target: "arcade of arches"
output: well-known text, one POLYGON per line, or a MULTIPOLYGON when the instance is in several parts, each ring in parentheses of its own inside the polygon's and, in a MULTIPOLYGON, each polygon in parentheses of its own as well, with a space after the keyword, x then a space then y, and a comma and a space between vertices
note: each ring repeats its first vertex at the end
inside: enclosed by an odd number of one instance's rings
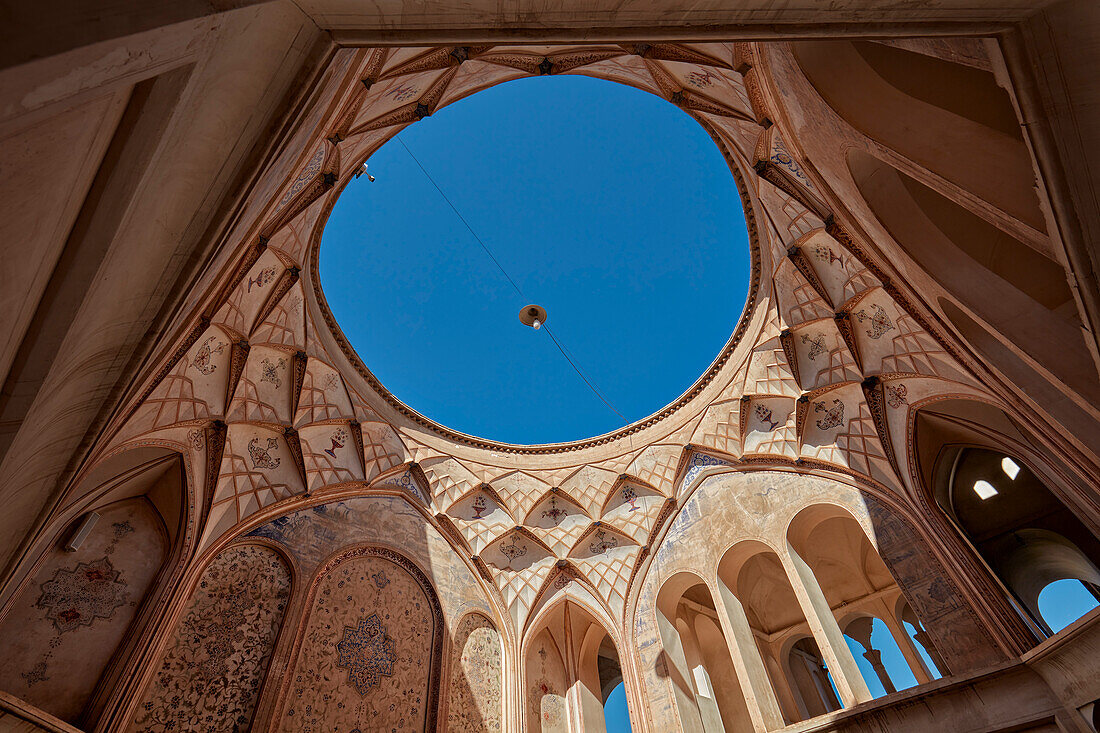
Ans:
POLYGON ((0 503, 0 731, 603 731, 607 696, 622 683, 633 731, 1098 731, 1100 722, 1100 420, 1097 168, 1100 164, 1100 10, 1090 1, 919 4, 746 2, 533 4, 424 3, 392 13, 338 0, 166 4, 123 1, 96 15, 27 5, 10 16, 0 54, 0 253, 0 503), (512 78, 581 74, 645 89, 694 117, 725 157, 744 204, 754 267, 750 295, 727 345, 691 390, 657 414, 605 436, 559 445, 509 446, 454 432, 407 408, 380 384, 345 339, 318 284, 318 246, 332 204, 370 155, 403 128, 464 97, 512 78), (1078 606, 1051 608, 1051 587, 1075 587, 1078 606))

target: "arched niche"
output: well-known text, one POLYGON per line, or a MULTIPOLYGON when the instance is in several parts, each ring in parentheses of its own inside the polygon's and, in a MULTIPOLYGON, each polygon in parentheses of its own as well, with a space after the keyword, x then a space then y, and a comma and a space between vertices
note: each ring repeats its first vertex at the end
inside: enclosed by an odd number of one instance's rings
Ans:
POLYGON ((452 644, 446 730, 455 733, 500 731, 502 727, 503 648, 501 636, 494 623, 484 615, 474 612, 463 616, 456 627, 452 644))
POLYGON ((172 634, 164 648, 154 674, 128 729, 132 731, 156 732, 223 729, 249 730, 274 647, 280 632, 292 589, 292 572, 281 554, 266 545, 244 544, 229 547, 215 556, 203 571, 172 634))
MULTIPOLYGON (((697 710, 703 730, 735 731, 754 727, 754 711, 750 709, 750 702, 754 697, 752 689, 745 687, 742 677, 746 670, 751 675, 760 665, 746 665, 743 659, 745 640, 734 627, 734 637, 728 639, 725 623, 726 606, 720 599, 716 600, 707 584, 690 575, 685 574, 666 583, 659 597, 659 611, 679 636, 665 639, 669 661, 682 668, 694 697, 694 707, 687 706, 687 712, 697 710)), ((750 653, 757 654, 754 646, 750 653)))
POLYGON ((295 652, 281 696, 281 709, 276 728, 282 731, 327 728, 346 730, 435 729, 438 710, 444 627, 441 606, 428 576, 408 558, 387 548, 367 546, 343 551, 322 566, 311 581, 307 610, 295 640, 295 652))
POLYGON ((527 730, 533 733, 568 733, 569 727, 566 697, 570 682, 567 674, 563 652, 564 640, 555 638, 549 628, 543 628, 534 635, 529 643, 525 661, 524 706, 527 730))
POLYGON ((608 694, 624 679, 617 644, 598 614, 571 600, 562 600, 538 614, 528 634, 529 641, 524 645, 524 689, 527 730, 531 732, 607 731, 604 709, 608 694))
MULTIPOLYGON (((689 628, 680 611, 685 593, 689 590, 706 583, 700 576, 689 572, 680 572, 665 580, 657 594, 656 603, 656 621, 661 640, 662 650, 656 661, 657 675, 667 680, 670 685, 681 730, 687 733, 706 732, 704 714, 697 696, 697 684, 692 663, 698 656, 689 628)), ((710 716, 713 720, 714 708, 710 707, 710 716)))
POLYGON ((827 711, 807 704, 801 699, 788 660, 791 640, 808 634, 809 626, 783 565, 773 548, 755 540, 746 540, 735 545, 722 556, 718 568, 718 578, 723 597, 724 607, 738 641, 738 648, 748 670, 755 669, 754 690, 758 704, 763 703, 765 717, 769 702, 773 708, 772 720, 781 715, 782 723, 788 724, 807 719, 827 711))
POLYGON ((929 682, 931 677, 918 651, 896 617, 896 607, 902 591, 861 524, 846 510, 834 504, 816 504, 801 510, 788 526, 788 541, 792 549, 810 568, 836 621, 847 639, 856 642, 848 644, 868 688, 880 695, 910 686, 915 682, 929 682), (890 671, 883 665, 882 654, 885 650, 892 661, 896 652, 904 657, 903 666, 890 671))
POLYGON ((914 417, 914 440, 921 480, 936 507, 1007 592, 1006 597, 1040 638, 1051 633, 1038 608, 1038 595, 1048 583, 1065 578, 1078 579, 1096 593, 1100 558, 1100 541, 1095 530, 1097 519, 1088 512, 1088 502, 1076 501, 1076 488, 1063 484, 1008 416, 991 405, 971 400, 953 399, 924 405, 914 417))
MULTIPOLYGON (((858 149, 849 150, 846 161, 852 178, 874 215, 908 256, 959 304, 1001 333, 1013 345, 1042 364, 1065 383, 1087 395, 1100 396, 1095 367, 1085 345, 1075 305, 1063 266, 887 163, 858 149)), ((999 354, 987 352, 982 343, 969 344, 994 364, 999 354)))
POLYGON ((1034 171, 1011 100, 990 72, 870 41, 808 40, 790 44, 803 73, 829 106, 853 128, 920 166, 948 180, 1040 232, 1046 227, 1034 185, 1034 171))
POLYGON ((69 723, 91 726, 97 716, 101 698, 110 692, 136 631, 179 536, 185 518, 185 478, 180 454, 163 448, 142 448, 121 452, 96 466, 75 489, 67 509, 63 510, 48 545, 40 548, 32 575, 18 593, 0 623, 0 647, 4 650, 0 673, 0 688, 69 723))

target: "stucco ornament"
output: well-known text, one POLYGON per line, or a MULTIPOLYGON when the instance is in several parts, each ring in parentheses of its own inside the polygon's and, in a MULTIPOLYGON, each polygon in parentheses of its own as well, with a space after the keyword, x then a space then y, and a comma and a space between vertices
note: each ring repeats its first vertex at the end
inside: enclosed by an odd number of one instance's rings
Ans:
POLYGON ((116 608, 128 602, 127 584, 121 579, 121 573, 113 567, 107 556, 89 563, 81 562, 71 569, 59 569, 53 579, 41 585, 42 593, 35 605, 46 609, 46 615, 61 633, 92 624, 97 619, 110 618, 116 608))
POLYGON ((394 672, 394 664, 397 658, 395 640, 387 634, 385 628, 375 612, 369 616, 360 618, 356 627, 345 626, 342 639, 335 645, 339 656, 335 665, 348 670, 348 683, 362 695, 379 684, 381 676, 392 677, 394 672))

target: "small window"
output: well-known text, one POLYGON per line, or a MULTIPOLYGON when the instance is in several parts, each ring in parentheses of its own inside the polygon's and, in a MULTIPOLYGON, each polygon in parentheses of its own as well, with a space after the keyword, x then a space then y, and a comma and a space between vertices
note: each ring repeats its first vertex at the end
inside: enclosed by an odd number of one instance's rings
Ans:
POLYGON ((982 500, 986 500, 998 494, 998 492, 992 484, 984 480, 979 480, 974 483, 973 488, 975 492, 982 500))
POLYGON ((1001 462, 1002 469, 1010 480, 1015 480, 1020 470, 1020 466, 1012 458, 1005 456, 1001 462))

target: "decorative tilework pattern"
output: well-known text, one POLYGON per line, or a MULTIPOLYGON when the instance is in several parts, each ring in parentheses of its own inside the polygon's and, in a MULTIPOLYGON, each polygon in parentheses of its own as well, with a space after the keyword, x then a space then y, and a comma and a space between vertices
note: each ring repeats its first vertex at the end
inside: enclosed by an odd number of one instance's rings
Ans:
MULTIPOLYGON (((397 656, 395 642, 379 619, 377 613, 373 613, 366 617, 360 617, 356 626, 344 626, 343 636, 336 644, 337 657, 336 666, 347 670, 347 681, 361 695, 367 695, 372 688, 379 685, 382 677, 392 677, 397 656)), ((384 578, 384 570, 372 576, 381 590, 386 583, 377 583, 379 575, 384 578)))
POLYGON ((98 619, 109 619, 118 607, 128 603, 129 594, 126 582, 120 578, 121 572, 115 569, 108 557, 104 556, 92 562, 80 562, 72 569, 59 568, 51 579, 41 585, 41 595, 34 605, 46 611, 46 617, 51 620, 60 634, 83 626, 89 626, 98 619))

